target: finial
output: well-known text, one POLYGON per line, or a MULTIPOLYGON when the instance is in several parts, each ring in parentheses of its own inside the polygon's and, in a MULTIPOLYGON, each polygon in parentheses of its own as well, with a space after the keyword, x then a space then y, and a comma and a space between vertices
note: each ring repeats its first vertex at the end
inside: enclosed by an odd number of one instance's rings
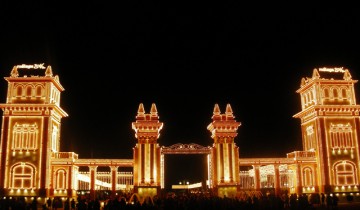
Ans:
POLYGON ((304 86, 306 83, 306 79, 303 77, 301 80, 300 87, 304 86))
POLYGON ((50 65, 46 68, 45 75, 47 77, 52 77, 53 75, 52 69, 50 65))
POLYGON ((228 114, 232 114, 233 112, 230 104, 227 104, 226 108, 226 112, 225 112, 228 116, 228 114))
POLYGON ((317 69, 315 68, 313 71, 312 79, 319 79, 320 77, 320 76, 317 69))
POLYGON ((225 115, 227 119, 234 119, 233 111, 230 104, 227 104, 226 108, 225 115))
POLYGON ((218 104, 215 104, 213 112, 214 115, 220 115, 221 112, 218 104))
POLYGON ((145 114, 143 103, 140 103, 138 109, 138 113, 137 111, 138 115, 142 115, 145 114))
POLYGON ((152 103, 151 110, 150 109, 150 114, 155 115, 157 115, 157 109, 155 103, 152 103))
POLYGON ((12 69, 11 74, 10 72, 11 77, 18 77, 19 75, 17 68, 17 66, 14 66, 12 69))
POLYGON ((352 77, 349 71, 347 70, 349 69, 345 69, 344 75, 343 78, 345 80, 351 80, 352 77))

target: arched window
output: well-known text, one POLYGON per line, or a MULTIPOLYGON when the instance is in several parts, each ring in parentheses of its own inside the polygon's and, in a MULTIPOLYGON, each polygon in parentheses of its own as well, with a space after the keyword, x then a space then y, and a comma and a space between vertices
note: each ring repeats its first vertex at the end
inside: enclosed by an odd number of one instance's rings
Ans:
POLYGON ((303 170, 303 182, 305 187, 311 186, 315 185, 313 184, 312 169, 309 167, 305 167, 303 170))
POLYGON ((22 87, 20 86, 18 86, 16 92, 17 97, 18 96, 22 96, 22 87))
POLYGON ((63 169, 61 169, 56 172, 56 185, 55 183, 56 189, 66 189, 66 171, 63 169))
POLYGON ((347 90, 348 89, 344 88, 342 90, 342 98, 345 98, 346 100, 347 96, 347 90))
POLYGON ((334 99, 338 98, 338 91, 335 87, 333 90, 333 97, 334 99))
POLYGON ((26 96, 32 96, 32 87, 30 86, 29 85, 26 89, 26 96))
POLYGON ((328 88, 324 88, 323 93, 324 91, 324 96, 325 98, 329 98, 329 89, 328 88))
POLYGON ((36 89, 36 96, 40 97, 41 95, 42 97, 42 87, 41 86, 37 86, 36 89))
POLYGON ((35 179, 35 171, 34 167, 28 164, 24 163, 19 163, 12 168, 11 173, 11 182, 10 186, 14 189, 29 189, 34 187, 35 185, 34 181, 35 179))
POLYGON ((342 161, 334 164, 335 185, 357 185, 356 169, 353 162, 348 161, 342 161))

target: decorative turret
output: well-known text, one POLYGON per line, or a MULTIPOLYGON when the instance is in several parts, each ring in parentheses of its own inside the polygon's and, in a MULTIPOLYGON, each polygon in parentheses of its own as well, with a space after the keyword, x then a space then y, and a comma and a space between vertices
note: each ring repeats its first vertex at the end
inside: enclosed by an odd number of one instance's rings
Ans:
POLYGON ((132 122, 132 129, 135 130, 135 137, 138 139, 139 143, 143 143, 147 142, 152 143, 156 143, 156 142, 160 135, 160 131, 163 127, 163 123, 159 122, 159 117, 157 112, 157 108, 154 102, 151 107, 150 114, 146 114, 144 110, 144 107, 142 103, 140 103, 137 114, 136 118, 136 122, 132 122))
POLYGON ((135 131, 135 136, 139 142, 135 145, 133 156, 134 154, 134 190, 142 196, 150 196, 159 195, 161 185, 160 168, 160 148, 156 141, 160 135, 160 131, 163 127, 163 123, 159 122, 159 118, 157 110, 155 103, 152 104, 149 114, 145 113, 144 105, 140 103, 136 117, 136 122, 132 122, 132 127, 135 131))
POLYGON ((211 137, 215 140, 215 144, 218 141, 222 141, 224 140, 229 141, 233 141, 233 138, 237 137, 237 132, 238 128, 241 124, 240 122, 236 122, 232 109, 230 105, 231 104, 227 104, 225 114, 221 114, 218 104, 215 104, 212 118, 213 122, 208 125, 207 129, 212 133, 211 137))
POLYGON ((212 161, 214 164, 212 171, 213 183, 210 184, 217 190, 215 190, 219 196, 235 196, 239 188, 240 177, 239 176, 239 165, 238 161, 239 153, 239 149, 234 142, 234 139, 237 135, 237 131, 241 123, 236 121, 230 104, 226 104, 226 109, 224 114, 222 114, 218 105, 219 104, 215 104, 212 118, 213 122, 209 124, 207 128, 212 134, 211 136, 214 140, 213 149, 212 153, 213 153, 212 161))
POLYGON ((296 92, 301 94, 301 102, 303 110, 311 106, 318 105, 353 105, 356 103, 354 90, 353 86, 357 81, 352 79, 351 75, 348 70, 342 67, 338 68, 327 68, 323 67, 325 68, 314 69, 313 73, 311 78, 304 78, 301 80, 300 89, 296 92))

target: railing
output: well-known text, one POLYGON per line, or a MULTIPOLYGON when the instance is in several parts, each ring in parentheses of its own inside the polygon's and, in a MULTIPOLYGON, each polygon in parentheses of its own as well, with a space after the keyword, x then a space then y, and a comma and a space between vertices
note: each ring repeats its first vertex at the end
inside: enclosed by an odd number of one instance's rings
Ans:
POLYGON ((287 158, 296 158, 294 159, 303 158, 314 158, 315 156, 315 152, 313 151, 293 151, 295 152, 287 153, 287 158))
POLYGON ((62 158, 69 159, 78 159, 78 154, 77 154, 73 152, 55 152, 57 153, 52 153, 51 157, 54 158, 58 159, 62 158))

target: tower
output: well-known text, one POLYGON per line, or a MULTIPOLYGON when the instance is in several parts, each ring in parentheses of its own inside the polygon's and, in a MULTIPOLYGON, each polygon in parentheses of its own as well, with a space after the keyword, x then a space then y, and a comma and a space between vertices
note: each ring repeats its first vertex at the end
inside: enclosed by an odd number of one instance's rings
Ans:
POLYGON ((14 66, 9 77, 4 77, 8 84, 6 104, 0 104, 0 106, 3 112, 1 140, 0 183, 1 196, 36 196, 45 197, 49 195, 51 171, 50 170, 50 158, 52 153, 59 151, 60 145, 60 138, 61 118, 67 117, 67 113, 60 107, 60 94, 64 89, 60 84, 58 76, 53 76, 51 65, 46 67, 42 64, 28 65, 22 65, 14 66))
POLYGON ((212 153, 213 161, 212 161, 214 165, 212 173, 213 181, 212 185, 216 193, 220 196, 230 196, 235 195, 238 190, 238 186, 240 181, 239 172, 239 164, 238 160, 239 156, 239 148, 235 145, 234 139, 237 135, 237 130, 241 123, 236 121, 230 104, 227 104, 225 113, 222 115, 218 104, 215 104, 213 112, 212 121, 207 128, 211 133, 214 141, 212 153))
POLYGON ((149 114, 145 113, 145 110, 142 102, 139 106, 136 118, 136 122, 132 122, 132 128, 135 132, 135 136, 138 141, 136 145, 133 150, 134 168, 134 191, 143 196, 150 196, 157 195, 160 191, 161 184, 160 169, 160 160, 161 156, 160 152, 160 148, 157 141, 160 135, 160 131, 163 127, 163 123, 159 122, 159 118, 157 110, 155 103, 152 104, 149 114))
POLYGON ((312 78, 302 78, 300 87, 296 92, 300 94, 301 100, 301 111, 293 117, 301 119, 301 124, 302 142, 304 151, 314 151, 317 161, 317 176, 319 192, 326 193, 334 192, 338 193, 355 192, 359 192, 360 165, 359 162, 359 130, 360 126, 359 115, 360 107, 356 102, 354 85, 358 80, 353 80, 349 70, 342 68, 321 68, 313 70, 312 78))

